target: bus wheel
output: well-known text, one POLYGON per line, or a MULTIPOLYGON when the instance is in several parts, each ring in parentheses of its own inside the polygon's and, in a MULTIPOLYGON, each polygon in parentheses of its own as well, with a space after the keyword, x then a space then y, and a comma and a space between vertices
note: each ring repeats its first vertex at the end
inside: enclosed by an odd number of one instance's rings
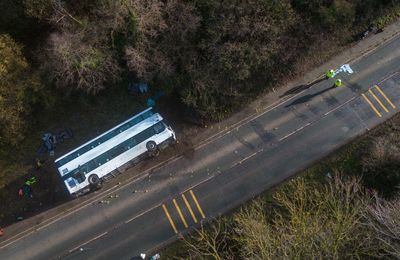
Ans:
POLYGON ((146 148, 147 148, 149 152, 155 152, 153 151, 157 150, 157 146, 155 142, 154 141, 150 141, 146 143, 146 148))
POLYGON ((92 174, 88 177, 88 181, 90 185, 92 188, 97 189, 101 187, 101 184, 100 179, 97 174, 92 174))

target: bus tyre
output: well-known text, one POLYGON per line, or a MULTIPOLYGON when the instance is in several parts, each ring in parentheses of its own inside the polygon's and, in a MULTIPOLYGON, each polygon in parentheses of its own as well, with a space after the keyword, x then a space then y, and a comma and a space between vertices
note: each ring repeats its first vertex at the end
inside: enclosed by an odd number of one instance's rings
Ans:
POLYGON ((157 146, 155 142, 154 141, 150 141, 146 143, 146 147, 149 152, 153 152, 157 150, 157 146))
POLYGON ((90 185, 94 188, 99 188, 100 186, 100 177, 99 179, 98 175, 94 174, 92 174, 88 177, 88 181, 90 185))

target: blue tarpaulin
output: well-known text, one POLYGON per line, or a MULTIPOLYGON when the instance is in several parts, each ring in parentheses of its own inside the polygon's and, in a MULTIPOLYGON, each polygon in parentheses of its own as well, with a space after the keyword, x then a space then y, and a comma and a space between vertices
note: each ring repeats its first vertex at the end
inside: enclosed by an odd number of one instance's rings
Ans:
POLYGON ((129 83, 128 88, 129 92, 133 94, 142 94, 148 92, 149 88, 149 86, 147 84, 143 83, 129 83))

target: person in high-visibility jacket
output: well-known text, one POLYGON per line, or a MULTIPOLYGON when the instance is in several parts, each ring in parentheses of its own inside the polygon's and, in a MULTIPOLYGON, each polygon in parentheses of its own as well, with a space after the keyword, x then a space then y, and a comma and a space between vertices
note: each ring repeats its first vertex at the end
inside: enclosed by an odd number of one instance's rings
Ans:
POLYGON ((34 177, 32 177, 26 181, 25 184, 29 186, 35 183, 36 183, 36 178, 34 177))
POLYGON ((334 86, 337 87, 341 87, 342 86, 342 82, 341 79, 337 79, 335 82, 334 86))
POLYGON ((327 79, 332 78, 333 78, 335 74, 333 70, 331 69, 327 71, 326 71, 325 75, 327 79))

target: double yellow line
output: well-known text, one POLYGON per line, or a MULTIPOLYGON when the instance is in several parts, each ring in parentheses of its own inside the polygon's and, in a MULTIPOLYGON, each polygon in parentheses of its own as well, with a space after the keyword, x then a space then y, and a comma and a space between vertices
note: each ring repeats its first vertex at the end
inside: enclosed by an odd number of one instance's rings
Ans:
MULTIPOLYGON (((188 200, 185 195, 186 194, 181 194, 181 196, 194 222, 194 223, 198 223, 198 220, 188 200)), ((173 199, 172 201, 179 216, 185 228, 188 228, 189 226, 180 208, 176 199, 173 199)), ((189 193, 192 199, 195 204, 197 209, 200 214, 202 219, 205 219, 206 217, 199 203, 197 198, 192 190, 190 190, 189 193)), ((176 234, 178 233, 178 230, 165 204, 162 204, 162 207, 167 218, 171 226, 176 234)))
MULTIPOLYGON (((368 92, 375 100, 386 113, 389 113, 389 110, 375 94, 372 90, 373 89, 369 89, 368 92)), ((392 108, 397 108, 385 94, 381 89, 379 86, 376 85, 372 88, 375 88, 379 93, 386 101, 392 108)), ((365 100, 373 110, 379 117, 382 117, 382 115, 378 110, 375 105, 371 102, 367 96, 363 93, 362 95, 365 100)))

